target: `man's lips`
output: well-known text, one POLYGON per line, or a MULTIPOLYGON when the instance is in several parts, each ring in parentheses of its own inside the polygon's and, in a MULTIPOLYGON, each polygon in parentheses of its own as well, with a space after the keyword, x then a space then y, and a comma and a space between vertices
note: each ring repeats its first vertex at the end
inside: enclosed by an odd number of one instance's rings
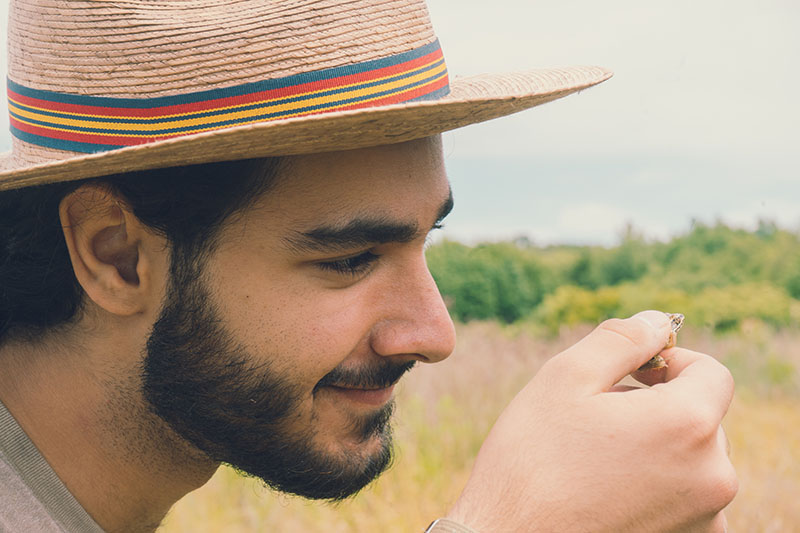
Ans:
POLYGON ((343 387, 332 385, 324 387, 336 394, 336 395, 354 402, 372 406, 380 406, 385 404, 390 400, 394 388, 394 384, 387 387, 374 389, 356 388, 343 387))
POLYGON ((400 364, 386 360, 381 360, 368 366, 352 368, 337 367, 324 376, 314 387, 314 394, 324 389, 333 393, 338 400, 347 400, 370 407, 383 406, 391 399, 394 387, 401 377, 415 365, 416 361, 410 361, 400 364))

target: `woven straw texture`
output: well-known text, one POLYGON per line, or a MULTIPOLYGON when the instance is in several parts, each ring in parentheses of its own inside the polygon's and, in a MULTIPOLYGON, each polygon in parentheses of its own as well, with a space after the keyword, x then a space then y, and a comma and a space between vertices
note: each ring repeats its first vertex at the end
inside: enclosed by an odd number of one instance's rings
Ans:
MULTIPOLYGON (((415 49, 436 40, 423 0, 91 0, 12 0, 9 25, 9 79, 26 87, 68 94, 123 98, 155 98, 233 86, 374 60, 415 49)), ((0 190, 56 181, 88 178, 119 172, 251 157, 299 154, 363 147, 411 140, 512 113, 556 99, 607 79, 611 73, 598 67, 577 67, 501 75, 488 75, 451 80, 451 94, 441 99, 330 113, 227 128, 89 155, 38 146, 13 138, 12 153, 0 155, 0 190)))

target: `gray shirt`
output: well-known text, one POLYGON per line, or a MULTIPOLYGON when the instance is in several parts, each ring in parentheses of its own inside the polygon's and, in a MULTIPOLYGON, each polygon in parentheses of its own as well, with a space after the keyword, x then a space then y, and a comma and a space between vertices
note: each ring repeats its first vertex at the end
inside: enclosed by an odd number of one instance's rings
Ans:
POLYGON ((103 533, 103 531, 71 494, 4 405, 0 401, 0 533, 57 533, 103 533))

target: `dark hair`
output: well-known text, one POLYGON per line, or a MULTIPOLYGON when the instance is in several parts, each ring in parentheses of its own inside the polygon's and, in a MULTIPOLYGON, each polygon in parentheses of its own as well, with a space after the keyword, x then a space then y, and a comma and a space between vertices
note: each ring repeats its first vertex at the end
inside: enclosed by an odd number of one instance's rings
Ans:
MULTIPOLYGON (((59 204, 65 196, 87 182, 82 180, 8 191, 0 193, 0 344, 12 337, 33 338, 54 327, 70 322, 82 307, 83 291, 74 274, 64 238, 59 216, 59 204)), ((172 270, 196 262, 213 250, 215 239, 224 222, 233 214, 245 208, 273 184, 281 158, 269 158, 213 163, 119 174, 91 180, 96 183, 104 183, 145 224, 168 240, 171 246, 172 270)))

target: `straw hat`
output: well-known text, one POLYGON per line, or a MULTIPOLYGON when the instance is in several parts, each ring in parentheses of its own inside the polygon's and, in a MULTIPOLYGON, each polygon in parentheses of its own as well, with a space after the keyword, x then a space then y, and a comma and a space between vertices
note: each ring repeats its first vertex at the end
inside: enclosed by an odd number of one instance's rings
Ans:
POLYGON ((147 169, 245 158, 313 153, 402 142, 514 113, 564 96, 606 80, 612 73, 598 67, 576 67, 450 79, 423 0, 112 0, 10 0, 8 83, 12 152, 0 155, 0 190, 147 169))

